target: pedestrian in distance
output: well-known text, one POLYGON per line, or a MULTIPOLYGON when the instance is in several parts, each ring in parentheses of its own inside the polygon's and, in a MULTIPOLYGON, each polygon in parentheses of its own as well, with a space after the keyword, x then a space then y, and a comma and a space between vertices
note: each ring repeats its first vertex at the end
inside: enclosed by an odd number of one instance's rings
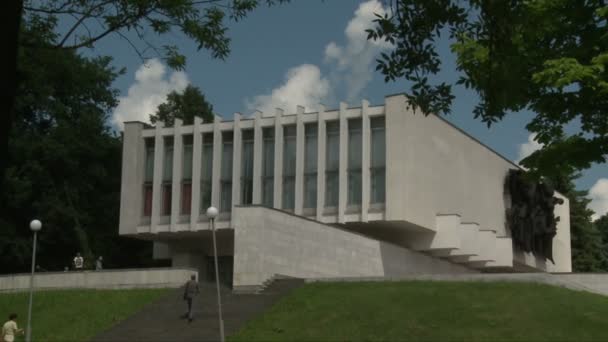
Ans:
POLYGON ((17 320, 17 314, 13 313, 9 315, 9 321, 5 322, 2 328, 2 332, 1 336, 3 341, 7 342, 11 342, 15 341, 15 336, 18 334, 23 334, 23 329, 19 329, 17 325, 16 318, 17 320))
POLYGON ((103 257, 101 256, 100 255, 96 261, 96 264, 95 269, 98 270, 102 270, 103 268, 103 257))
POLYGON ((76 257, 74 257, 73 261, 74 269, 78 271, 79 270, 83 270, 84 262, 84 260, 80 253, 77 253, 76 257))
POLYGON ((183 316, 188 318, 188 323, 192 322, 193 318, 192 309, 192 302, 194 297, 200 293, 198 281, 197 283, 196 279, 196 275, 192 275, 190 280, 186 282, 185 286, 183 299, 187 302, 188 312, 183 316))

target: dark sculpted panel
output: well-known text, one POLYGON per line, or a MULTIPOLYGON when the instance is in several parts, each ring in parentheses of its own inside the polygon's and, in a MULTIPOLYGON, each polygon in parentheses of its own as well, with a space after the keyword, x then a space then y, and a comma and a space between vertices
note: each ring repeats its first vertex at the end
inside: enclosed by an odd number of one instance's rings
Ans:
POLYGON ((525 177, 524 171, 518 170, 509 170, 505 183, 505 189, 510 195, 511 206, 506 211, 507 224, 511 232, 516 247, 526 252, 532 252, 537 256, 543 256, 553 262, 552 247, 552 241, 556 233, 556 227, 559 217, 554 217, 554 208, 556 204, 562 204, 564 200, 553 197, 554 190, 549 184, 533 181, 525 177))

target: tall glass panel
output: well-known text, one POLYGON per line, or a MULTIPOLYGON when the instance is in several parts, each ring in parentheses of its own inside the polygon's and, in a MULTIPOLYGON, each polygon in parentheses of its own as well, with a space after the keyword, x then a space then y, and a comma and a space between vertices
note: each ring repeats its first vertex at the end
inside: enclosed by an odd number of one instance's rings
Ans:
POLYGON ((241 173, 241 198, 242 204, 252 204, 253 186, 253 165, 254 143, 254 130, 244 130, 242 133, 242 150, 241 173))
POLYGON ((264 206, 273 207, 274 183, 274 150, 275 146, 274 141, 275 131, 275 127, 267 127, 263 129, 263 155, 262 178, 262 202, 264 206))
POLYGON ((361 205, 361 179, 362 151, 361 153, 362 145, 362 119, 352 119, 348 121, 348 165, 347 172, 348 176, 347 197, 347 205, 361 205))
POLYGON ((201 206, 200 209, 202 213, 206 212, 206 209, 211 206, 212 180, 213 158, 213 133, 207 133, 202 136, 203 145, 202 143, 201 169, 200 192, 200 202, 201 206))
POLYGON ((191 204, 191 197, 192 189, 191 187, 192 181, 193 139, 193 135, 184 135, 183 138, 183 149, 182 172, 181 204, 181 214, 185 215, 190 214, 191 204))
POLYGON ((221 163, 220 186, 220 212, 228 212, 231 210, 232 200, 232 179, 233 145, 233 132, 222 132, 222 148, 221 163))
POLYGON ((162 187, 162 196, 161 215, 166 216, 172 215, 171 214, 172 182, 173 160, 173 153, 174 149, 173 142, 173 137, 164 137, 164 153, 163 164, 162 187))
POLYGON ((294 209, 295 205, 295 180, 296 158, 296 138, 297 130, 295 125, 291 125, 287 126, 284 126, 283 157, 283 180, 282 209, 294 209))
POLYGON ((370 160, 370 202, 373 204, 385 202, 385 192, 386 186, 385 179, 386 157, 385 119, 384 117, 373 117, 370 119, 371 137, 370 160))
POLYGON ((143 190, 144 194, 143 199, 143 216, 151 216, 152 202, 152 188, 154 168, 154 155, 155 151, 154 146, 154 138, 146 138, 145 141, 145 162, 144 179, 143 190))
POLYGON ((325 174, 326 178, 325 201, 325 207, 338 207, 339 191, 339 146, 340 126, 338 121, 326 122, 326 169, 325 174))
POLYGON ((317 167, 318 135, 318 128, 317 123, 305 124, 304 168, 304 199, 303 208, 316 208, 317 196, 317 167))

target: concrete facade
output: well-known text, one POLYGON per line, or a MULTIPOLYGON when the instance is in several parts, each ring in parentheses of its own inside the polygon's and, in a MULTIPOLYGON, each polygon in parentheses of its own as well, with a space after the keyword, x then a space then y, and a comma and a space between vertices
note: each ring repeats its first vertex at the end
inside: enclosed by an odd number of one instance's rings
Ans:
MULTIPOLYGON (((350 108, 343 102, 336 111, 321 107, 319 112, 305 113, 302 106, 292 114, 279 109, 274 113, 256 113, 249 118, 236 113, 233 121, 222 121, 219 117, 207 124, 196 118, 193 125, 183 125, 178 119, 173 127, 151 126, 136 122, 125 123, 121 201, 120 234, 155 241, 155 257, 172 258, 174 265, 198 267, 203 272, 208 263, 209 225, 204 213, 208 204, 221 208, 216 224, 222 246, 220 253, 237 273, 239 249, 255 247, 240 245, 242 226, 257 225, 237 218, 236 212, 249 211, 237 206, 268 203, 270 207, 294 214, 292 221, 307 218, 334 230, 338 227, 364 236, 377 244, 386 243, 411 251, 423 252, 435 260, 449 262, 459 269, 490 271, 505 270, 571 272, 570 250, 569 205, 568 200, 554 209, 560 220, 553 247, 555 264, 515 249, 505 222, 505 212, 510 202, 504 191, 504 181, 509 169, 518 167, 440 117, 411 112, 404 95, 386 96, 384 106, 371 106, 366 100, 357 108, 350 108), (244 136, 253 134, 252 161, 244 149, 244 136), (271 134, 274 146, 265 145, 265 133, 271 134)), ((313 235, 292 240, 292 250, 301 248, 301 242, 310 240, 310 250, 319 250, 312 245, 332 247, 313 235)), ((368 266, 373 274, 384 272, 382 266, 391 264, 376 255, 368 266)), ((285 234, 286 225, 279 220, 264 229, 277 229, 285 234)), ((355 254, 361 249, 354 242, 347 250, 355 254)), ((426 270, 432 273, 441 271, 437 263, 426 270)), ((292 256, 286 254, 279 257, 289 261, 292 256)), ((250 210, 264 212, 262 207, 250 210)))

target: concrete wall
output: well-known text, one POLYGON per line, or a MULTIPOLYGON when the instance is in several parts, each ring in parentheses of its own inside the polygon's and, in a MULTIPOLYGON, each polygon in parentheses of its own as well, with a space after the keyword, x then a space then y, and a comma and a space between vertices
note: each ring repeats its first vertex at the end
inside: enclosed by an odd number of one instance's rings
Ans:
MULTIPOLYGON (((34 279, 34 286, 38 290, 85 288, 98 289, 141 288, 176 288, 181 286, 189 279, 192 274, 198 275, 197 270, 186 268, 158 268, 154 269, 139 269, 92 271, 72 272, 48 272, 36 273, 34 279)), ((30 274, 14 274, 8 275, 0 276, 0 292, 7 291, 21 291, 29 289, 30 274)))
POLYGON ((481 229, 492 229, 497 231, 497 235, 505 236, 505 206, 503 198, 503 183, 508 170, 517 167, 496 154, 437 116, 433 115, 425 116, 418 111, 414 114, 412 110, 407 108, 406 96, 400 95, 386 98, 387 160, 387 220, 404 220, 433 230, 436 214, 460 214, 462 222, 477 222, 481 229))
POLYGON ((462 273, 475 272, 470 269, 384 242, 372 239, 311 220, 306 219, 277 210, 260 207, 236 207, 233 213, 235 236, 234 274, 233 283, 234 288, 250 286, 258 286, 275 274, 298 277, 393 276, 417 273, 462 273))

